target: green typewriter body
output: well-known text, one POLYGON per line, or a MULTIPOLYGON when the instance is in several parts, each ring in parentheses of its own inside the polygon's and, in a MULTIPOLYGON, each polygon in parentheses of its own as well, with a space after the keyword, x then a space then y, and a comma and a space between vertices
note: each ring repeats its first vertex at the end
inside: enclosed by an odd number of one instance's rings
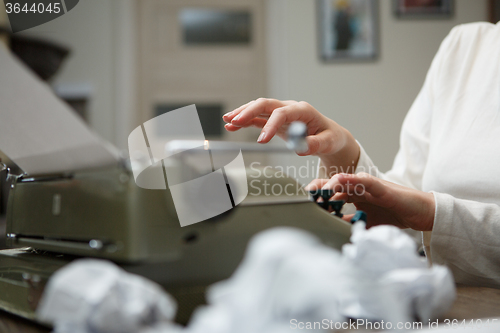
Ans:
POLYGON ((303 191, 294 178, 279 176, 259 180, 259 175, 247 170, 253 183, 245 200, 232 209, 211 219, 184 227, 180 226, 169 190, 148 190, 137 186, 130 171, 123 166, 56 176, 20 177, 13 182, 8 204, 7 219, 7 245, 13 249, 0 251, 0 296, 0 308, 23 317, 36 320, 35 310, 44 285, 54 272, 73 260, 84 257, 94 257, 113 261, 129 272, 144 276, 160 284, 177 299, 179 306, 177 321, 185 324, 195 306, 204 303, 204 291, 208 285, 229 277, 242 259, 249 239, 257 233, 266 229, 282 226, 294 227, 306 230, 316 235, 326 244, 338 249, 350 239, 350 224, 331 214, 311 200, 309 193, 303 191), (297 193, 267 196, 263 187, 265 179, 267 187, 277 184, 282 187, 298 189, 297 193))

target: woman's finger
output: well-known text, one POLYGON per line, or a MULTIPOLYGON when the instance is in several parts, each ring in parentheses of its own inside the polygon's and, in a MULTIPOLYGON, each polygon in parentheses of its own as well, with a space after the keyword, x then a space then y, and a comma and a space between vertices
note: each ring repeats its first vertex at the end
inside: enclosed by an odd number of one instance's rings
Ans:
MULTIPOLYGON (((239 107, 234 110, 227 113, 222 116, 223 120, 228 123, 232 121, 236 116, 252 104, 256 102, 256 100, 253 100, 239 107)), ((298 102, 292 100, 288 100, 282 101, 266 99, 261 98, 258 102, 261 102, 261 100, 268 101, 272 101, 281 102, 282 105, 290 105, 298 102)), ((269 118, 270 112, 268 113, 261 113, 259 116, 266 119, 269 118)))
POLYGON ((353 218, 355 214, 347 214, 349 215, 345 215, 341 218, 345 221, 350 223, 351 219, 353 218))
POLYGON ((264 119, 258 118, 256 118, 248 122, 243 126, 237 126, 230 123, 226 124, 224 126, 226 130, 232 132, 237 131, 242 128, 252 127, 263 128, 265 125, 267 121, 264 119))
POLYGON ((336 174, 325 183, 322 187, 322 189, 335 191, 333 192, 335 193, 339 192, 343 193, 347 191, 344 190, 346 189, 344 185, 339 180, 339 174, 336 174))
POLYGON ((331 199, 336 201, 341 200, 345 201, 347 204, 349 197, 347 193, 340 192, 336 192, 331 199))
POLYGON ((364 191, 369 193, 372 197, 380 197, 386 193, 387 189, 386 185, 378 178, 366 173, 360 173, 356 174, 340 174, 336 175, 337 181, 340 184, 353 186, 354 188, 357 186, 362 187, 364 191))
POLYGON ((372 194, 368 192, 363 184, 362 184, 360 179, 355 177, 351 177, 357 179, 357 182, 349 181, 346 179, 349 177, 343 177, 347 174, 336 174, 326 183, 323 185, 322 189, 328 189, 333 191, 334 193, 332 200, 343 200, 347 203, 352 203, 371 202, 373 198, 372 194))
POLYGON ((323 187, 329 180, 327 179, 315 179, 309 183, 304 189, 307 191, 317 191, 323 187))
POLYGON ((305 109, 303 103, 296 103, 289 105, 280 107, 275 109, 272 113, 266 125, 261 132, 258 142, 261 143, 266 143, 270 141, 277 133, 280 128, 285 124, 289 124, 295 121, 301 120, 307 123, 303 118, 307 118, 306 114, 308 110, 305 109))
POLYGON ((230 132, 234 132, 240 130, 242 127, 231 125, 233 124, 225 124, 224 128, 228 131, 230 132))
POLYGON ((284 106, 285 104, 279 100, 259 98, 259 99, 250 104, 238 112, 230 115, 227 119, 231 118, 231 124, 238 126, 242 126, 247 122, 261 115, 270 114, 272 113, 274 109, 284 106))
POLYGON ((299 156, 303 156, 312 155, 325 152, 334 149, 332 139, 332 135, 331 131, 323 131, 315 135, 307 135, 306 140, 308 146, 308 150, 302 153, 298 153, 299 156))
POLYGON ((251 101, 239 107, 232 111, 227 113, 222 116, 223 120, 227 123, 230 123, 233 118, 237 116, 240 112, 250 105, 256 101, 254 100, 251 101))

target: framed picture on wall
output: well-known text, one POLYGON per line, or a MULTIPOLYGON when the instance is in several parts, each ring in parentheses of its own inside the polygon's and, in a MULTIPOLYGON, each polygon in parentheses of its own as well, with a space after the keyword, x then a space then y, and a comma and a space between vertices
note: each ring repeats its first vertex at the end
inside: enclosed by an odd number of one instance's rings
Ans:
POLYGON ((245 45, 251 43, 252 35, 252 13, 248 10, 236 10, 214 9, 191 7, 187 7, 180 10, 179 19, 181 26, 184 45, 190 46, 215 45, 245 45))
POLYGON ((488 18, 489 22, 494 23, 494 24, 500 21, 500 0, 489 0, 488 7, 488 18))
POLYGON ((325 61, 367 61, 376 59, 378 55, 378 0, 317 0, 319 40, 319 51, 321 58, 325 61))
POLYGON ((453 4, 453 0, 393 0, 394 11, 397 17, 402 18, 449 18, 452 16, 453 4))

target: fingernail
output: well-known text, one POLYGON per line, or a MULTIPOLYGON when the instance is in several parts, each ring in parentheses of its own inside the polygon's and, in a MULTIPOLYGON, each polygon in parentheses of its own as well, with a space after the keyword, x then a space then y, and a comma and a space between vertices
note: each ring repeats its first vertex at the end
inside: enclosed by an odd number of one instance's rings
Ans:
POLYGON ((241 117, 241 113, 239 114, 234 118, 233 117, 232 121, 236 121, 241 117))
POLYGON ((308 149, 305 151, 298 152, 296 153, 300 156, 305 156, 310 155, 310 149, 308 149))
POLYGON ((265 132, 261 132, 261 133, 257 140, 258 143, 262 142, 265 138, 266 137, 266 133, 265 132))
POLYGON ((231 112, 229 112, 225 114, 221 117, 224 117, 222 118, 230 116, 233 112, 232 110, 231 112))

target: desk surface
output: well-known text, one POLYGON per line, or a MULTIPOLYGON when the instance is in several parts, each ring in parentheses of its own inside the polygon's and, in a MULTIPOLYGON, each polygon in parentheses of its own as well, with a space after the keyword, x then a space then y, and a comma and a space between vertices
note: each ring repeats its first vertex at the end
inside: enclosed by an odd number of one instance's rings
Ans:
MULTIPOLYGON (((475 287, 459 286, 457 289, 457 298, 451 310, 445 315, 438 320, 441 322, 446 319, 456 319, 460 321, 464 319, 500 317, 500 289, 496 289, 475 287)), ((34 324, 28 321, 9 314, 4 312, 0 311, 0 332, 9 333, 28 333, 51 332, 47 328, 34 324)))
POLYGON ((460 286, 457 289, 457 297, 450 311, 441 319, 456 319, 461 320, 466 319, 481 318, 500 317, 500 289, 476 287, 460 286))

